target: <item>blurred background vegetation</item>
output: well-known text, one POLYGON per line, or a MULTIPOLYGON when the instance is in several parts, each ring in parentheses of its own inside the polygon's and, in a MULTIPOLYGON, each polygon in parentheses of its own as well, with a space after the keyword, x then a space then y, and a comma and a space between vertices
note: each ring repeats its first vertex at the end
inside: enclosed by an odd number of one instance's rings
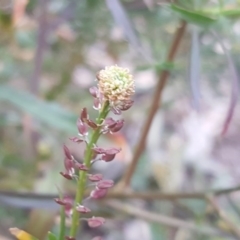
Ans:
MULTIPOLYGON (((43 240, 50 225, 57 231, 57 209, 52 199, 58 192, 58 187, 62 191, 71 192, 74 187, 60 177, 59 173, 63 167, 62 144, 67 143, 77 160, 82 160, 83 150, 81 146, 73 144, 67 139, 77 134, 76 121, 81 108, 87 106, 91 113, 92 100, 87 89, 95 83, 95 76, 98 71, 106 66, 116 64, 130 69, 134 76, 136 83, 135 105, 124 115, 126 124, 120 134, 106 137, 102 140, 102 144, 122 147, 123 151, 111 165, 96 164, 95 169, 118 182, 127 171, 135 154, 134 150, 139 143, 145 123, 154 104, 154 92, 158 91, 156 87, 162 79, 162 74, 170 73, 163 84, 164 90, 158 92, 160 97, 145 143, 144 151, 137 161, 137 167, 131 180, 131 188, 138 192, 150 191, 148 200, 138 198, 109 203, 110 211, 105 205, 95 206, 97 212, 101 211, 110 219, 99 231, 107 240, 166 240, 201 240, 240 239, 240 195, 239 191, 240 167, 239 161, 240 151, 240 113, 238 104, 240 59, 240 0, 235 0, 121 0, 0 0, 0 185, 0 240, 12 239, 7 229, 12 226, 19 226, 43 240), (168 57, 178 33, 182 29, 182 36, 174 52, 177 56, 174 60, 168 57), (123 202, 147 211, 144 216, 139 211, 131 212, 121 205, 123 202), (158 198, 150 193, 162 193, 158 198), (189 193, 188 197, 184 197, 184 193, 189 193)), ((83 225, 85 235, 80 239, 90 239, 92 232, 83 225)))

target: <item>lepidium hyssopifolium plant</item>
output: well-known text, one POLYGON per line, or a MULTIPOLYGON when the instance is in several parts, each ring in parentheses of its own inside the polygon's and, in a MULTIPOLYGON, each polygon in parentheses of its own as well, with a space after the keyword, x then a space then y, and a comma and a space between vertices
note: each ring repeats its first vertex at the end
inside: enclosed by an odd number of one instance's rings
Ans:
MULTIPOLYGON (((102 134, 118 132, 124 125, 124 119, 115 120, 107 115, 112 111, 115 114, 120 115, 122 111, 126 111, 132 106, 133 102, 131 98, 134 93, 134 80, 128 69, 117 66, 110 66, 100 71, 96 77, 98 85, 88 89, 93 98, 93 108, 99 113, 96 121, 91 120, 88 113, 87 108, 83 108, 77 121, 78 137, 72 137, 71 140, 77 144, 85 144, 84 162, 80 163, 74 159, 68 147, 64 145, 64 155, 65 153, 64 164, 65 170, 59 173, 65 178, 70 181, 76 181, 76 190, 75 201, 69 197, 61 196, 57 199, 55 199, 56 203, 62 206, 59 237, 55 236, 49 232, 49 240, 57 239, 61 240, 65 239, 70 240, 76 239, 77 234, 79 227, 80 221, 87 221, 89 227, 94 228, 98 227, 105 223, 105 218, 98 216, 93 216, 90 218, 83 217, 85 213, 89 213, 92 211, 86 205, 88 199, 99 199, 103 197, 107 194, 109 188, 113 187, 114 183, 111 179, 104 179, 103 175, 99 173, 95 174, 91 174, 91 166, 96 161, 102 161, 109 162, 114 160, 116 154, 120 152, 121 148, 103 148, 97 145, 98 140, 102 134), (69 218, 71 223, 69 236, 65 236, 65 218, 69 218), (85 190, 89 182, 93 183, 94 187, 90 192, 90 196, 85 196, 85 190)), ((31 238, 23 238, 29 234, 15 228, 9 229, 19 240, 26 240, 31 238)), ((103 239, 100 237, 95 237, 94 240, 98 240, 103 239)))

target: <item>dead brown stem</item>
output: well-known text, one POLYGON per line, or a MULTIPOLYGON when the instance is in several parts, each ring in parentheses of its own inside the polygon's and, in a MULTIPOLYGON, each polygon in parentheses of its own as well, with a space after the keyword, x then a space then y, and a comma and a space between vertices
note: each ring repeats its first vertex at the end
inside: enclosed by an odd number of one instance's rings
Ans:
MULTIPOLYGON (((169 71, 165 70, 163 70, 160 75, 159 79, 154 96, 153 95, 151 107, 149 111, 148 116, 147 118, 141 134, 140 139, 136 147, 132 161, 130 165, 127 170, 126 174, 123 176, 122 183, 119 185, 125 187, 129 186, 131 179, 137 165, 139 159, 144 149, 146 138, 155 114, 160 105, 159 101, 160 101, 162 93, 168 79, 169 75, 169 71)), ((179 28, 177 30, 175 35, 166 60, 166 62, 171 62, 174 60, 176 53, 184 34, 186 27, 186 22, 182 21, 179 28)))

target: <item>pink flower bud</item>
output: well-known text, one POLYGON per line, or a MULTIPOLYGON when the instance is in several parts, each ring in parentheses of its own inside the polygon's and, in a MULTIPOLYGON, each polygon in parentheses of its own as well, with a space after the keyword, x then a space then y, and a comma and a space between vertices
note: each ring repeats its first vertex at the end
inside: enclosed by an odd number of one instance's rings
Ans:
POLYGON ((104 125, 109 128, 111 128, 115 127, 117 123, 113 118, 109 117, 110 118, 106 118, 104 121, 104 125))
POLYGON ((107 189, 99 189, 98 188, 94 189, 92 192, 91 190, 90 197, 94 199, 99 199, 105 197, 105 196, 107 193, 107 189))
POLYGON ((109 162, 111 161, 116 157, 114 156, 122 150, 119 148, 109 148, 111 149, 106 149, 103 154, 102 159, 103 160, 106 162, 109 162))
POLYGON ((76 208, 77 211, 81 213, 88 213, 92 211, 88 208, 82 205, 78 205, 76 208))
POLYGON ((133 100, 126 100, 128 101, 124 101, 124 103, 120 106, 118 106, 121 111, 125 111, 129 109, 129 107, 130 109, 134 102, 133 100))
POLYGON ((97 183, 97 188, 102 189, 107 189, 113 187, 114 183, 114 181, 112 180, 101 180, 101 181, 97 183))
POLYGON ((84 122, 79 119, 78 119, 77 123, 77 127, 80 135, 83 136, 87 136, 88 134, 88 130, 87 126, 84 122))
POLYGON ((94 147, 93 150, 96 154, 100 154, 104 153, 105 150, 102 148, 98 147, 94 147))
POLYGON ((95 98, 97 98, 99 94, 98 89, 96 86, 94 86, 90 88, 89 91, 91 95, 95 98))
POLYGON ((64 160, 64 166, 68 174, 69 172, 70 175, 74 173, 74 161, 72 159, 66 158, 64 160))
POLYGON ((68 208, 72 208, 73 203, 72 199, 68 197, 64 197, 63 199, 57 198, 54 199, 56 203, 58 203, 60 205, 64 206, 68 208))
POLYGON ((98 98, 94 98, 93 107, 95 110, 100 110, 102 106, 102 105, 99 99, 98 98))
POLYGON ((65 158, 72 159, 72 155, 71 155, 70 151, 66 145, 63 146, 65 156, 67 157, 65 158))
POLYGON ((101 226, 105 223, 105 219, 101 217, 93 217, 89 219, 88 220, 88 226, 92 228, 95 228, 101 226))
POLYGON ((101 174, 90 174, 88 177, 89 180, 93 182, 97 182, 103 179, 103 175, 101 174))
POLYGON ((102 158, 103 161, 108 162, 112 161, 115 157, 115 154, 111 154, 113 155, 103 155, 102 158))
POLYGON ((120 128, 122 128, 124 124, 124 120, 122 118, 121 120, 117 120, 116 123, 116 125, 110 128, 110 130, 113 134, 113 132, 118 132, 118 131, 122 129, 120 128))
POLYGON ((115 115, 121 115, 121 110, 115 107, 112 107, 111 110, 115 115))

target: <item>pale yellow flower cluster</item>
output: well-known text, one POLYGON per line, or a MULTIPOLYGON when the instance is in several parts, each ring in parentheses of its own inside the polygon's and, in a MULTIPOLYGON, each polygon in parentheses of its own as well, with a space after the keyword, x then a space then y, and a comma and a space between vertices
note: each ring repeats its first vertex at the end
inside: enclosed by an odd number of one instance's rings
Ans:
POLYGON ((104 99, 109 101, 111 105, 116 106, 130 100, 135 91, 134 81, 132 76, 127 68, 122 68, 116 65, 114 66, 106 67, 98 73, 97 77, 98 81, 98 88, 104 99))

